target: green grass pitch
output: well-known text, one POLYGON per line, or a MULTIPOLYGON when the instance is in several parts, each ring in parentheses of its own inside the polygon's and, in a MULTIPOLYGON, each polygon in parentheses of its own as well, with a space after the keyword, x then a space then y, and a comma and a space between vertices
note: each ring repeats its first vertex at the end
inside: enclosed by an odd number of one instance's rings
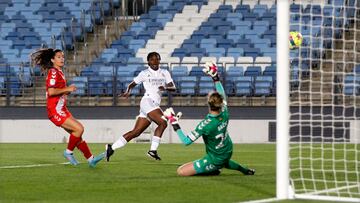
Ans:
MULTIPOLYGON (((103 161, 95 168, 89 168, 85 160, 76 149, 76 157, 82 163, 78 166, 64 165, 65 159, 61 156, 66 144, 0 144, 0 202, 154 202, 158 203, 179 202, 213 203, 218 202, 237 202, 275 197, 275 144, 240 144, 234 145, 233 159, 256 170, 255 176, 244 176, 240 172, 223 169, 220 176, 177 177, 176 170, 179 165, 203 157, 205 148, 201 143, 186 147, 179 144, 160 144, 159 152, 163 161, 154 161, 145 155, 150 144, 129 144, 125 147, 116 151, 110 162, 103 161), (40 165, 33 167, 5 168, 3 166, 26 166, 28 165, 40 165)), ((104 151, 104 144, 90 144, 93 153, 97 154, 104 151)))

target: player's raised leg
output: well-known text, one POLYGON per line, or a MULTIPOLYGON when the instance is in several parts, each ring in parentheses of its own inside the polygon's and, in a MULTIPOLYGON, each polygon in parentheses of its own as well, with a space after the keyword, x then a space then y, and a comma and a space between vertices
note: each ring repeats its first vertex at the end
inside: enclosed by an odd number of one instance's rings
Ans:
POLYGON ((158 108, 152 111, 147 114, 149 118, 153 121, 158 125, 156 129, 155 130, 154 134, 152 137, 151 145, 150 149, 147 154, 156 160, 161 160, 157 152, 161 139, 163 133, 167 126, 167 122, 163 119, 162 120, 163 112, 158 108))
POLYGON ((129 141, 138 136, 152 123, 146 118, 142 117, 138 117, 135 124, 134 128, 130 131, 126 133, 122 136, 113 144, 107 144, 106 147, 106 158, 108 162, 110 158, 113 154, 116 149, 124 147, 129 141))

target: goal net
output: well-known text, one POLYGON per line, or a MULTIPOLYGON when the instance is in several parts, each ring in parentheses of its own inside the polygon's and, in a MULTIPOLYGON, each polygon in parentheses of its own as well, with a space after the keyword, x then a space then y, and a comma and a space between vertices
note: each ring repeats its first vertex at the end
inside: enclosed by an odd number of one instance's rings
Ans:
MULTIPOLYGON (((360 0, 296 0, 287 2, 289 11, 289 23, 287 32, 292 31, 299 31, 303 37, 303 42, 299 49, 288 50, 288 62, 289 92, 287 113, 287 123, 277 129, 282 130, 287 129, 287 140, 283 142, 289 146, 285 150, 288 154, 288 176, 287 180, 291 187, 285 188, 287 197, 326 200, 360 202, 360 67, 360 0)), ((278 100, 282 99, 281 95, 278 88, 278 100)), ((286 31, 278 28, 278 33, 286 31)), ((280 6, 277 12, 284 8, 280 6)), ((281 52, 278 45, 278 55, 281 52)), ((278 68, 279 75, 282 69, 278 68)), ((281 5, 281 0, 277 3, 281 5)))

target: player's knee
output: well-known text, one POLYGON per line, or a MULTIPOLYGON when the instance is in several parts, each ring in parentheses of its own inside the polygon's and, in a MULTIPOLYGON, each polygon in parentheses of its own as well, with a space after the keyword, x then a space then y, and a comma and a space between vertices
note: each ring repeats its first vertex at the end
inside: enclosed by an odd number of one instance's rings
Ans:
POLYGON ((184 173, 181 167, 180 166, 177 170, 177 174, 180 176, 184 176, 184 173))
POLYGON ((159 122, 159 127, 164 128, 162 129, 166 129, 168 124, 167 123, 166 121, 162 120, 159 122))
POLYGON ((84 127, 80 124, 81 125, 77 125, 75 129, 76 133, 81 136, 82 135, 84 131, 84 127))
POLYGON ((142 132, 142 131, 138 129, 134 129, 128 132, 124 135, 124 138, 128 141, 139 136, 142 132))
POLYGON ((188 176, 188 175, 184 169, 183 167, 179 167, 177 170, 177 174, 180 176, 188 176))

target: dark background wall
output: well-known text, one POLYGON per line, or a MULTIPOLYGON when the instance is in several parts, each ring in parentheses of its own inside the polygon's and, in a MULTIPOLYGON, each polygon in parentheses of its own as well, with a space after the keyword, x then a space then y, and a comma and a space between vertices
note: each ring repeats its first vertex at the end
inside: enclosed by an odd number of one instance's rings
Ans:
MULTIPOLYGON (((68 107, 70 111, 76 118, 83 119, 131 119, 139 114, 139 107, 68 107)), ((0 107, 0 119, 47 119, 46 107, 0 107)), ((275 107, 230 107, 229 110, 231 119, 276 119, 276 111, 275 107)), ((199 119, 204 118, 208 111, 207 107, 174 107, 175 112, 181 111, 183 114, 183 118, 188 119, 199 119)))

